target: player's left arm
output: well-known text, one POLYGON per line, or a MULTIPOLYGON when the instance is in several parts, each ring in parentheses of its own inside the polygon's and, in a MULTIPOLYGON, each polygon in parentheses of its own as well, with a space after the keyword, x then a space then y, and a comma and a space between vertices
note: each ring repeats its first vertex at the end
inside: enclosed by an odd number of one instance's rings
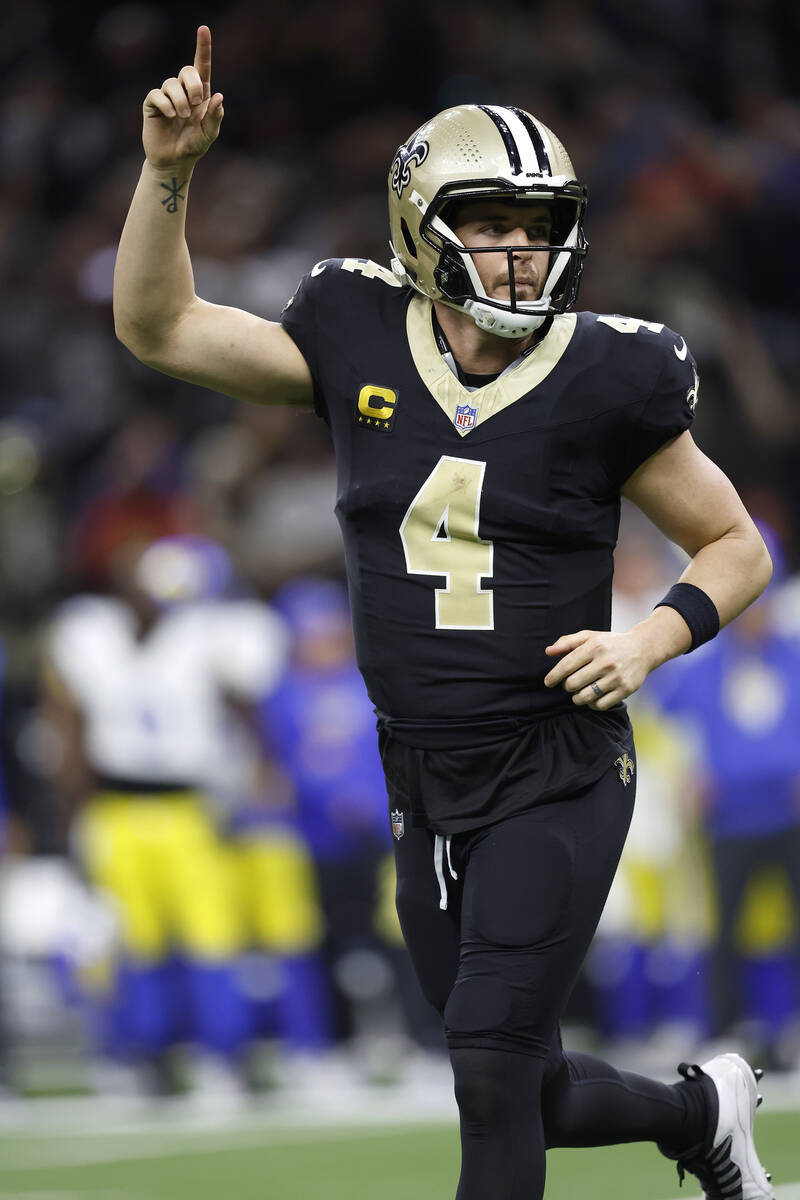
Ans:
MULTIPOLYGON (((772 574, 771 560, 761 537, 727 476, 697 448, 688 430, 667 443, 639 466, 625 483, 621 493, 637 506, 667 538, 682 548, 692 559, 679 580, 703 590, 714 603, 722 627, 731 621, 763 592, 772 574)), ((625 633, 584 630, 559 637, 545 652, 561 659, 545 678, 547 687, 562 685, 571 694, 574 703, 600 710, 608 709, 637 690, 652 670, 689 649, 693 639, 685 619, 672 607, 660 607, 625 633), (594 682, 604 694, 599 700, 592 686, 594 682)))

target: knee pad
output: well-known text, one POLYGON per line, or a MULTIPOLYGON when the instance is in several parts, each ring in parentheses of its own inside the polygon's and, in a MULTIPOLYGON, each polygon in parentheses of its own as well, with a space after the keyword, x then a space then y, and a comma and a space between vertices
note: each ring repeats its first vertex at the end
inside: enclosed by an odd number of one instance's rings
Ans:
POLYGON ((463 1036, 471 1034, 500 1033, 506 1030, 512 1011, 513 994, 511 988, 504 980, 487 976, 482 976, 457 981, 450 994, 444 1010, 444 1021, 447 1032, 463 1036))

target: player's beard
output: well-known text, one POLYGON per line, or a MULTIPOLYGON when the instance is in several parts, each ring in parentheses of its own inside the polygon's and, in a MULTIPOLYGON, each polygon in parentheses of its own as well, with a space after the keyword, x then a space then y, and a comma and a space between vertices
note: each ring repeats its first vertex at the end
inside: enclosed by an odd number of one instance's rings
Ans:
MULTIPOLYGON (((540 298, 543 282, 533 264, 524 262, 515 265, 514 276, 514 286, 515 298, 516 302, 531 302, 540 298)), ((491 298, 507 303, 511 302, 511 290, 509 274, 505 263, 503 269, 494 282, 491 290, 487 289, 487 293, 491 298)))
MULTIPOLYGON (((526 279, 521 281, 515 278, 514 297, 517 302, 531 302, 540 298, 541 286, 538 282, 526 279)), ((511 303, 511 287, 507 278, 497 282, 488 294, 493 299, 507 303, 511 303)))

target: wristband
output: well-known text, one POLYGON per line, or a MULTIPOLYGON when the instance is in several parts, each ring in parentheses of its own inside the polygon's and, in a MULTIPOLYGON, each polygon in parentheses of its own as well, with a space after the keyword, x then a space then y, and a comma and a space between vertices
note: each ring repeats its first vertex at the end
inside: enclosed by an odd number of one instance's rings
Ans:
POLYGON ((689 628, 692 638, 692 643, 686 654, 716 636, 720 629, 719 615, 715 605, 707 593, 700 588, 688 583, 676 583, 654 608, 664 606, 671 607, 681 615, 689 628))

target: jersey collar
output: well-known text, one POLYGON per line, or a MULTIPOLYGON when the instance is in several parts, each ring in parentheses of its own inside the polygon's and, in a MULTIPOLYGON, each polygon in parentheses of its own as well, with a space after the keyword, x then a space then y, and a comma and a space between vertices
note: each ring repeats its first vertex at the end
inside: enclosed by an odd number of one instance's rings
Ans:
POLYGON ((406 323, 409 346, 416 369, 426 387, 461 436, 467 436, 471 430, 505 409, 541 383, 552 371, 563 355, 575 331, 577 317, 574 312, 556 316, 548 333, 539 343, 513 363, 493 381, 480 388, 471 390, 459 379, 447 360, 452 354, 443 355, 438 345, 433 326, 433 305, 424 297, 415 293, 409 304, 406 323), (464 430, 455 424, 456 409, 466 404, 477 412, 470 428, 464 430))

